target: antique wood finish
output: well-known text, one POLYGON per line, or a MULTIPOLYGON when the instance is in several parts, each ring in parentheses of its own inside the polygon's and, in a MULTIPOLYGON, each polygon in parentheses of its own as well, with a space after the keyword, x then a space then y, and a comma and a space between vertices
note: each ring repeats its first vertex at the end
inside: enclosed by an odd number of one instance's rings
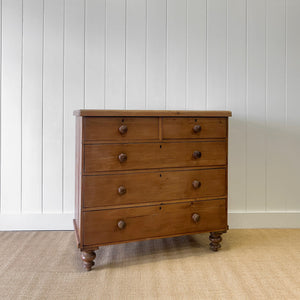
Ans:
POLYGON ((76 134, 75 157, 75 211, 74 228, 75 228, 78 247, 80 247, 80 242, 82 239, 82 235, 81 216, 83 204, 81 200, 82 199, 81 195, 82 189, 82 177, 81 175, 83 167, 83 163, 82 158, 83 160, 82 149, 82 142, 81 144, 82 138, 82 117, 77 117, 76 120, 76 134))
POLYGON ((213 166, 217 166, 226 165, 227 142, 223 141, 215 141, 213 142, 202 142, 150 143, 113 144, 85 145, 85 172, 97 172, 111 170, 129 170, 142 169, 161 168, 182 167, 213 166))
POLYGON ((163 139, 192 139, 215 138, 225 138, 227 134, 226 130, 226 126, 227 118, 173 118, 167 117, 163 119, 163 139))
POLYGON ((224 231, 222 232, 218 231, 216 232, 211 232, 209 238, 209 239, 211 242, 209 245, 211 250, 214 251, 218 251, 221 247, 220 241, 221 243, 222 239, 222 236, 221 238, 222 233, 224 233, 224 231))
POLYGON ((206 231, 215 230, 225 230, 227 225, 226 220, 226 205, 225 200, 220 200, 200 201, 163 205, 157 205, 134 208, 127 208, 107 210, 101 210, 85 212, 83 221, 85 229, 84 241, 84 245, 99 245, 111 242, 117 242, 142 239, 155 236, 159 237, 163 236, 206 231), (197 214, 201 217, 195 222, 193 215, 197 214))
POLYGON ((82 259, 84 264, 84 268, 88 271, 90 271, 92 267, 95 263, 94 264, 94 260, 96 257, 96 253, 92 250, 84 250, 86 251, 82 251, 81 256, 82 259))
POLYGON ((204 232, 210 232, 210 249, 216 251, 220 248, 221 236, 227 229, 227 144, 229 111, 156 111, 80 110, 74 112, 76 123, 75 214, 74 225, 78 247, 82 252, 81 257, 86 270, 91 271, 98 247, 104 245, 167 237, 204 232))
POLYGON ((217 197, 226 196, 226 168, 219 169, 190 170, 176 171, 147 172, 143 173, 128 173, 108 175, 90 176, 83 176, 83 188, 85 197, 84 202, 84 207, 95 207, 132 204, 140 202, 141 203, 157 201, 164 201, 176 199, 196 198, 207 197, 217 197))

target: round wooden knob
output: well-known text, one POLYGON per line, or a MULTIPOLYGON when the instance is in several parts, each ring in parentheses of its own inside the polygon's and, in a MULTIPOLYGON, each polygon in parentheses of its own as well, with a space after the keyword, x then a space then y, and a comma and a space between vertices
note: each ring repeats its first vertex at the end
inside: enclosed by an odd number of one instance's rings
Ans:
POLYGON ((201 130, 201 126, 200 125, 196 125, 193 127, 193 131, 196 133, 200 132, 201 130))
POLYGON ((118 157, 120 162, 124 162, 127 161, 127 154, 123 153, 121 153, 121 155, 120 153, 118 157))
POLYGON ((121 134, 126 134, 128 130, 128 129, 127 125, 121 125, 119 128, 120 135, 121 134))
POLYGON ((126 192, 126 188, 124 186, 120 186, 119 188, 118 186, 118 194, 120 195, 124 195, 126 192))
POLYGON ((126 226, 126 224, 124 220, 119 220, 121 221, 118 221, 117 225, 119 229, 124 229, 126 226))
POLYGON ((196 189, 200 188, 201 184, 201 182, 197 180, 194 180, 192 183, 192 184, 194 188, 195 189, 196 189))
POLYGON ((198 223, 200 219, 200 215, 196 213, 195 212, 192 216, 192 220, 196 223, 198 223))
POLYGON ((201 152, 199 151, 195 151, 193 152, 193 156, 196 160, 197 159, 201 158, 201 152))

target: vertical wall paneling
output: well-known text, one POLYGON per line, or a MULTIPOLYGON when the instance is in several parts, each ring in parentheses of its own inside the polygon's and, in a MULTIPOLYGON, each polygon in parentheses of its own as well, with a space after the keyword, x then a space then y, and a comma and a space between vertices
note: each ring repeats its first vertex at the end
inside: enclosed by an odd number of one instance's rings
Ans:
POLYGON ((206 0, 187 0, 187 71, 187 93, 186 108, 189 109, 201 110, 206 108, 206 0))
POLYGON ((299 56, 300 50, 300 2, 296 0, 287 0, 286 20, 287 26, 287 43, 286 47, 287 53, 287 65, 286 69, 287 73, 287 131, 286 133, 288 141, 286 152, 288 148, 288 155, 285 156, 288 167, 288 178, 287 187, 289 191, 289 195, 286 199, 286 208, 288 211, 293 210, 300 210, 299 190, 300 174, 300 161, 299 157, 300 149, 300 119, 299 115, 300 109, 300 102, 299 98, 300 92, 300 60, 299 56))
POLYGON ((125 109, 125 73, 126 47, 125 42, 126 34, 126 4, 127 0, 107 0, 106 11, 106 27, 107 25, 106 34, 106 88, 105 86, 106 95, 105 108, 107 109, 112 108, 125 109))
POLYGON ((168 1, 167 14, 167 68, 166 97, 167 95, 166 104, 166 109, 185 109, 186 103, 186 88, 187 54, 187 35, 186 37, 187 29, 187 4, 186 0, 174 0, 168 1))
POLYGON ((166 23, 167 21, 166 16, 167 0, 147 0, 147 18, 146 51, 146 89, 147 87, 146 96, 146 108, 151 109, 165 109, 166 71, 166 23))
POLYGON ((2 194, 1 189, 1 183, 2 167, 1 169, 2 149, 1 144, 2 140, 1 135, 2 137, 1 126, 2 125, 1 118, 1 108, 2 100, 1 102, 2 96, 2 57, 2 0, 0 0, 0 215, 1 213, 1 206, 2 208, 1 202, 1 198, 2 194))
POLYGON ((44 49, 43 72, 43 164, 43 187, 42 208, 44 213, 58 213, 62 212, 63 191, 62 187, 63 169, 63 109, 64 103, 63 98, 64 70, 63 63, 64 47, 63 43, 64 35, 64 1, 58 0, 44 0, 44 49))
POLYGON ((266 160, 265 120, 266 116, 266 0, 252 0, 247 2, 247 19, 248 55, 247 68, 248 72, 247 114, 247 147, 246 151, 247 155, 247 210, 265 210, 266 206, 265 192, 266 160))
POLYGON ((146 77, 145 79, 146 71, 146 20, 146 0, 127 0, 126 19, 126 91, 126 109, 145 109, 146 77))
POLYGON ((75 168, 75 151, 74 147, 75 143, 75 122, 73 114, 73 111, 84 107, 84 27, 85 0, 65 0, 65 26, 64 49, 64 137, 63 143, 64 147, 63 158, 64 165, 63 172, 63 212, 72 212, 74 206, 75 184, 74 180, 75 168))
POLYGON ((74 208, 75 126, 73 110, 84 108, 127 109, 193 109, 232 110, 233 116, 229 121, 229 208, 235 224, 275 224, 297 224, 296 219, 300 210, 298 186, 300 181, 300 120, 299 116, 300 106, 300 0, 0 0, 1 62, 0 145, 0 214, 0 229, 46 229, 50 219, 61 223, 61 229, 66 229, 66 224, 70 223, 74 208))
POLYGON ((246 207, 246 199, 245 195, 246 183, 246 102, 246 17, 246 0, 228 0, 228 94, 228 106, 233 112, 233 116, 230 120, 229 135, 229 195, 230 199, 229 204, 229 210, 244 211, 246 207))
POLYGON ((222 0, 209 0, 207 3, 207 109, 225 109, 226 105, 226 87, 227 65, 227 10, 226 1, 222 0))
POLYGON ((106 27, 106 0, 86 0, 85 37, 85 108, 104 108, 105 86, 105 49, 106 27))
POLYGON ((17 213, 21 211, 21 196, 22 192, 21 188, 21 147, 22 103, 21 94, 22 96, 22 14, 23 6, 21 0, 2 0, 2 62, 1 107, 1 200, 1 213, 17 213))
POLYGON ((41 212, 42 182, 42 98, 42 81, 43 77, 42 71, 43 65, 43 1, 37 0, 23 0, 23 71, 22 76, 23 80, 22 97, 22 212, 33 213, 41 212))
POLYGON ((266 93, 267 91, 266 104, 266 154, 266 209, 273 211, 283 211, 285 208, 285 199, 289 193, 286 187, 287 171, 285 159, 277 159, 285 156, 286 147, 285 142, 285 119, 286 113, 285 109, 286 99, 286 83, 285 79, 286 59, 285 53, 286 49, 285 40, 285 1, 279 0, 267 0, 266 36, 267 40, 266 59, 267 72, 266 93))

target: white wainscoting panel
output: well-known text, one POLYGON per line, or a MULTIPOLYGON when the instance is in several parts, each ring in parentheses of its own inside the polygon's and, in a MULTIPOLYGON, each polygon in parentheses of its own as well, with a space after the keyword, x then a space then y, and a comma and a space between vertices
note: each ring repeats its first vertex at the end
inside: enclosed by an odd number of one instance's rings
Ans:
POLYGON ((300 109, 300 40, 300 20, 299 16, 300 12, 300 2, 296 0, 287 0, 286 4, 286 86, 286 130, 285 134, 287 138, 287 142, 286 151, 284 157, 288 167, 287 176, 284 187, 288 192, 289 196, 285 196, 286 202, 286 210, 300 210, 299 179, 300 173, 300 161, 299 157, 300 149, 300 117, 299 113, 300 109))
POLYGON ((145 109, 146 87, 146 20, 147 22, 146 13, 146 0, 127 0, 126 19, 126 85, 125 89, 126 93, 125 97, 126 101, 126 109, 145 109))
POLYGON ((207 72, 206 57, 207 52, 206 45, 207 47, 206 38, 206 25, 207 21, 206 14, 207 5, 205 0, 187 0, 187 66, 187 74, 186 80, 187 84, 186 89, 186 109, 191 110, 206 110, 206 95, 207 89, 206 82, 207 84, 206 76, 207 72))
POLYGON ((22 114, 21 118, 22 122, 22 149, 22 163, 21 167, 22 173, 22 213, 41 213, 42 181, 42 130, 43 102, 41 101, 43 92, 43 2, 39 0, 28 0, 23 3, 23 38, 22 91, 21 100, 22 98, 22 114))
POLYGON ((229 162, 230 166, 229 179, 229 185, 228 187, 230 196, 229 209, 244 211, 246 210, 246 127, 247 113, 246 109, 247 81, 247 36, 246 32, 247 24, 247 0, 228 0, 228 21, 227 26, 228 30, 227 37, 228 49, 227 98, 228 100, 227 107, 232 110, 234 116, 230 119, 229 144, 229 162))
POLYGON ((106 42, 105 60, 106 68, 105 73, 105 109, 125 109, 126 103, 126 89, 125 91, 126 83, 126 41, 126 1, 122 0, 115 0, 109 1, 106 1, 106 42))
POLYGON ((167 17, 166 13, 167 9, 167 0, 154 0, 150 1, 147 1, 147 21, 146 28, 147 26, 146 39, 146 92, 146 109, 165 109, 166 103, 166 53, 167 45, 166 41, 167 31, 167 17))
POLYGON ((22 97, 23 43, 23 30, 22 26, 23 20, 23 5, 22 0, 2 0, 2 6, 1 59, 1 213, 22 213, 22 110, 22 97))
POLYGON ((106 0, 86 0, 85 13, 85 85, 84 89, 85 93, 84 97, 85 101, 85 108, 104 108, 105 94, 105 85, 106 45, 106 0))
POLYGON ((58 0, 44 0, 44 15, 43 72, 43 96, 42 100, 43 106, 43 115, 42 113, 43 125, 42 170, 42 212, 46 214, 49 213, 61 213, 63 200, 63 131, 64 91, 64 24, 65 20, 64 13, 65 10, 63 1, 58 0))
POLYGON ((229 224, 231 228, 284 227, 300 227, 300 199, 299 193, 300 165, 300 1, 294 0, 0 0, 1 61, 1 151, 0 230, 71 229, 74 206, 75 121, 72 110, 84 108, 129 109, 155 109, 232 110, 229 129, 229 224))
POLYGON ((247 136, 246 145, 246 168, 247 184, 246 188, 247 206, 247 210, 265 210, 266 208, 266 156, 266 64, 266 1, 257 0, 247 1, 247 101, 247 123, 246 132, 247 136))
POLYGON ((211 110, 222 109, 226 109, 227 94, 226 96, 227 71, 227 2, 222 0, 212 0, 207 2, 207 91, 206 108, 211 110))

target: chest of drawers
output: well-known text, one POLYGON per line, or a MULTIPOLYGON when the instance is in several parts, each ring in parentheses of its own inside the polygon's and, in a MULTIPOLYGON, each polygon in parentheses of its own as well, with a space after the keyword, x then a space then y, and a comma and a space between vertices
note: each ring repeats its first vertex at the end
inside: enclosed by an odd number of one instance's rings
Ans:
POLYGON ((92 268, 98 247, 104 245, 206 232, 210 232, 210 247, 214 252, 220 248, 221 234, 227 230, 227 162, 228 118, 232 113, 228 111, 156 111, 80 110, 74 112, 76 119, 76 190, 74 227, 84 266, 88 272, 92 268))

